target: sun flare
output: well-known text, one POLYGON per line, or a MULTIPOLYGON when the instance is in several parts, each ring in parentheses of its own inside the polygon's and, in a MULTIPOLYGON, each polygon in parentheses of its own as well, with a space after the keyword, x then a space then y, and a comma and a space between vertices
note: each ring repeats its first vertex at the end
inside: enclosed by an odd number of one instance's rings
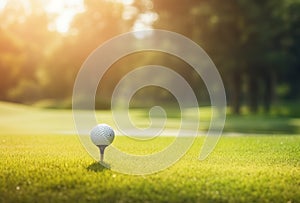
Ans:
POLYGON ((45 10, 48 14, 54 16, 54 18, 53 22, 49 24, 49 29, 51 30, 55 30, 61 33, 66 33, 69 31, 70 25, 74 17, 77 13, 85 11, 84 10, 84 4, 83 0, 71 0, 73 1, 63 0, 59 1, 55 0, 52 0, 46 5, 45 10))
MULTIPOLYGON (((70 29, 70 25, 73 19, 76 14, 84 11, 84 0, 49 0, 48 3, 45 8, 46 12, 50 15, 55 16, 55 18, 53 22, 49 25, 49 29, 57 31, 61 33, 68 33, 70 29)), ((110 0, 116 3, 121 3, 126 6, 126 5, 130 5, 134 3, 134 0, 110 0)))
MULTIPOLYGON (((62 34, 69 34, 73 32, 70 28, 72 22, 74 18, 77 14, 85 11, 85 4, 84 0, 21 0, 18 5, 14 2, 19 0, 10 0, 12 1, 4 0, 0 0, 0 12, 7 8, 11 9, 12 8, 18 13, 20 10, 25 16, 29 15, 33 12, 37 12, 44 11, 49 18, 49 22, 48 27, 49 31, 53 31, 58 32, 62 34)), ((134 25, 133 24, 132 30, 135 31, 147 29, 152 29, 152 23, 157 20, 157 14, 150 12, 146 12, 148 13, 139 14, 134 25)), ((123 4, 124 8, 123 14, 122 16, 124 20, 130 20, 138 11, 133 5, 135 0, 104 0, 106 1, 118 4, 123 4)), ((18 14, 16 18, 20 18, 18 14)), ((147 1, 151 2, 150 0, 147 1)))
POLYGON ((0 11, 4 9, 6 5, 8 0, 0 0, 0 11))

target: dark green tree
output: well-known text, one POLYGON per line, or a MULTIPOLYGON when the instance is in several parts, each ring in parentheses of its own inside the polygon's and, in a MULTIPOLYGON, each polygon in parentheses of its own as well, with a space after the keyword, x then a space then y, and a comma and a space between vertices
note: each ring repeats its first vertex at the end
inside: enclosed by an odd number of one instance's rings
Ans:
POLYGON ((297 72, 299 53, 297 47, 299 47, 299 15, 297 11, 299 4, 298 0, 292 1, 268 0, 263 2, 259 1, 231 0, 225 2, 217 0, 205 1, 188 0, 179 2, 168 0, 163 1, 153 0, 154 4, 154 10, 158 13, 159 19, 155 25, 158 28, 168 29, 182 34, 190 38, 195 41, 206 50, 216 64, 223 78, 227 90, 229 103, 232 107, 233 112, 240 113, 241 104, 245 99, 250 109, 254 113, 258 111, 258 107, 262 103, 266 111, 269 111, 272 102, 276 96, 276 87, 278 82, 282 82, 281 79, 290 85, 293 93, 297 92, 297 79, 288 80, 297 72), (282 79, 282 75, 286 75, 286 78, 282 79), (288 62, 292 59, 293 63, 288 62))

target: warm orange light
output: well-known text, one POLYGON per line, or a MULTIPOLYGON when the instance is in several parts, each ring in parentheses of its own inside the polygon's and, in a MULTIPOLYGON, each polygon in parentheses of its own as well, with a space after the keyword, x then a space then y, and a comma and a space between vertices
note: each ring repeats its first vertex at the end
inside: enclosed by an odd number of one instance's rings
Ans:
POLYGON ((4 9, 6 5, 8 0, 0 0, 0 11, 4 9))
POLYGON ((84 10, 84 4, 83 0, 50 0, 48 4, 46 4, 45 9, 45 10, 49 15, 54 16, 53 22, 49 24, 49 29, 51 30, 55 30, 61 33, 67 33, 69 30, 70 24, 77 13, 85 11, 84 10))

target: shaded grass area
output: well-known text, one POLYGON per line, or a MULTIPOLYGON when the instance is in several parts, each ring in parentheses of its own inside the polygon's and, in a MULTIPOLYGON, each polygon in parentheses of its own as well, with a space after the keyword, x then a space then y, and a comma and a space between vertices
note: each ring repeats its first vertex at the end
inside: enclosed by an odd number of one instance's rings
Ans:
MULTIPOLYGON (((203 137, 197 139, 187 154, 178 163, 163 171, 152 175, 140 176, 132 176, 117 173, 101 166, 92 159, 83 148, 76 136, 63 136, 50 134, 42 136, 26 135, 18 136, 0 135, 0 202, 7 202, 136 202, 300 202, 300 136, 293 135, 285 136, 262 136, 222 137, 213 153, 206 160, 202 161, 197 160, 203 141, 203 137)), ((114 143, 115 146, 126 146, 133 150, 140 151, 139 146, 128 142, 122 137, 117 137, 114 143)), ((169 143, 171 138, 160 138, 159 147, 169 143)), ((142 148, 146 154, 147 148, 142 148)))
POLYGON ((300 133, 300 118, 293 118, 277 116, 263 115, 252 115, 244 116, 228 115, 226 121, 224 132, 237 132, 244 133, 273 134, 283 134, 281 133, 295 134, 300 133))
MULTIPOLYGON (((50 109, 43 109, 10 103, 0 102, 0 134, 14 134, 18 135, 23 134, 72 134, 76 133, 73 119, 72 110, 50 109)), ((245 108, 242 115, 232 115, 228 109, 224 131, 225 132, 272 134, 300 134, 300 114, 297 103, 291 104, 280 105, 273 107, 270 114, 259 113, 258 115, 249 114, 245 108)), ((161 124, 165 120, 158 115, 152 114, 151 120, 149 117, 149 109, 132 109, 130 112, 130 118, 137 127, 147 127, 152 123, 150 122, 161 124)), ((177 109, 165 109, 168 117, 165 128, 176 129, 180 128, 180 122, 181 112, 177 109)), ((200 130, 205 131, 209 128, 211 115, 211 109, 208 107, 199 107, 200 116, 200 130)), ((101 111, 96 111, 96 115, 99 123, 106 123, 115 127, 111 111, 101 111)), ((199 115, 195 113, 195 109, 186 109, 181 113, 190 120, 191 123, 195 122, 195 118, 199 115)))
MULTIPOLYGON (((248 109, 243 108, 242 115, 235 115, 231 113, 229 107, 227 110, 226 120, 223 132, 233 132, 251 134, 255 133, 260 134, 280 134, 284 133, 289 134, 300 134, 300 113, 297 104, 287 104, 276 106, 271 109, 270 113, 266 113, 260 112, 257 114, 252 114, 248 112, 248 109)), ((211 119, 211 107, 199 107, 199 114, 195 113, 195 109, 188 109, 184 110, 182 114, 193 122, 198 115, 200 118, 200 123, 199 128, 203 131, 208 131, 211 119)), ((179 128, 178 122, 181 117, 182 116, 178 110, 166 109, 166 112, 168 116, 168 121, 167 126, 170 128, 179 128)), ((135 109, 133 115, 134 115, 132 119, 137 125, 141 127, 146 127, 142 125, 145 124, 145 120, 149 119, 148 111, 139 109, 135 109)))

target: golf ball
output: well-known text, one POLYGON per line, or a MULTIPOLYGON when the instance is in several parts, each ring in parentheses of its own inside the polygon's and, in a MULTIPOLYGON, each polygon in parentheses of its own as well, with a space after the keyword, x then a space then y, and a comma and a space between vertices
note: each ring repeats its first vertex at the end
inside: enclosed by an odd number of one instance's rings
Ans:
POLYGON ((105 124, 99 124, 93 128, 90 132, 90 136, 93 143, 98 146, 101 145, 109 145, 113 142, 115 135, 113 130, 109 125, 105 124))

